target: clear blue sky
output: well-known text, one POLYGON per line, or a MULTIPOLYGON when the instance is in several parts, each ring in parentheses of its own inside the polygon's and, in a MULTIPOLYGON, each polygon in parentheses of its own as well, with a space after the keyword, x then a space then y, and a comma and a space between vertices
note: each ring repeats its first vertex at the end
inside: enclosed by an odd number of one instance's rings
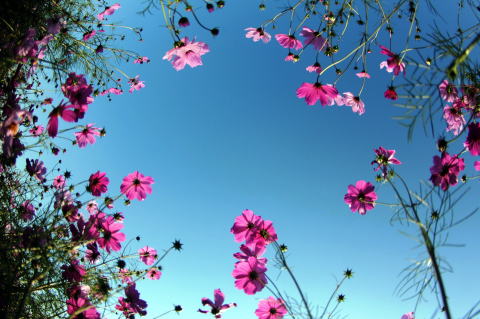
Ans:
MULTIPOLYGON (((145 18, 136 14, 142 5, 126 0, 113 19, 127 25, 144 27, 144 42, 138 42, 132 34, 122 45, 149 57, 153 61, 146 65, 126 65, 122 68, 133 77, 139 73, 147 86, 140 91, 113 98, 97 97, 83 122, 107 127, 108 136, 83 150, 73 149, 64 157, 64 167, 72 170, 79 181, 98 170, 108 172, 111 194, 117 194, 122 177, 136 170, 155 179, 153 193, 143 202, 135 202, 129 207, 116 206, 125 213, 125 231, 129 239, 140 234, 142 241, 131 246, 135 250, 146 245, 160 249, 169 247, 173 239, 181 239, 185 249, 180 253, 172 253, 163 264, 164 272, 160 281, 145 281, 140 284, 142 298, 149 303, 149 319, 180 303, 184 308, 181 318, 200 319, 208 316, 197 312, 202 297, 212 297, 214 289, 221 288, 229 302, 237 302, 239 307, 224 314, 227 319, 253 318, 258 301, 269 296, 266 290, 252 297, 235 288, 231 274, 238 245, 229 231, 235 217, 246 207, 274 222, 280 243, 289 245, 289 261, 310 301, 322 307, 346 268, 353 268, 354 276, 341 290, 346 296, 341 315, 350 318, 397 318, 413 309, 414 301, 404 301, 393 293, 401 270, 420 254, 415 242, 399 232, 415 233, 415 228, 389 224, 393 212, 387 207, 377 207, 365 216, 354 215, 342 201, 348 185, 362 178, 373 182, 375 175, 370 165, 375 147, 382 146, 397 149, 397 156, 404 164, 398 170, 415 186, 419 179, 428 179, 435 144, 418 129, 412 144, 406 142, 406 130, 390 118, 403 112, 382 97, 391 76, 377 66, 384 58, 374 46, 369 71, 372 76, 362 97, 366 105, 366 113, 360 117, 345 107, 311 107, 294 95, 301 82, 313 82, 316 78, 304 70, 312 61, 306 57, 296 64, 282 61, 288 52, 273 41, 266 45, 245 39, 244 28, 257 26, 274 11, 258 12, 256 2, 227 1, 226 7, 211 14, 201 13, 208 25, 220 27, 220 35, 214 38, 207 32, 191 26, 187 33, 209 44, 211 52, 203 56, 204 66, 177 72, 162 57, 172 44, 159 12, 145 18)), ((455 273, 445 275, 454 315, 459 318, 476 300, 480 279, 474 274, 479 262, 477 229, 480 218, 476 217, 452 231, 451 242, 467 244, 466 248, 449 248, 440 250, 454 268, 455 273)), ((358 92, 362 82, 350 71, 338 84, 339 92, 358 92)), ((418 309, 418 318, 430 318, 435 301, 432 297, 418 309)), ((379 201, 392 203, 393 199, 387 186, 377 185, 379 201)), ((283 272, 279 280, 282 289, 294 297, 299 297, 283 272)), ((473 183, 468 209, 478 203, 478 182, 473 183)), ((269 277, 276 278, 279 271, 269 264, 269 277)), ((378 44, 386 44, 386 35, 382 33, 378 44)), ((392 48, 401 50, 404 38, 392 48)), ((322 82, 331 83, 332 79, 327 75, 322 82)), ((276 1, 271 10, 281 8, 276 1)), ((173 313, 164 318, 178 318, 173 313)), ((267 258, 274 252, 269 248, 267 258)))

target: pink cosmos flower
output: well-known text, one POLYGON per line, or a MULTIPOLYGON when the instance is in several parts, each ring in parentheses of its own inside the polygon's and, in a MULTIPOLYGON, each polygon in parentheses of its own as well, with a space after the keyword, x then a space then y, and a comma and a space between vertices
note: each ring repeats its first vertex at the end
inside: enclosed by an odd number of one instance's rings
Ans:
POLYGON ((294 55, 293 53, 289 52, 287 56, 285 57, 284 61, 291 62, 297 62, 299 58, 298 55, 294 55))
POLYGON ((446 105, 443 110, 443 117, 447 123, 447 127, 446 130, 449 131, 453 131, 453 135, 458 135, 462 130, 466 122, 461 109, 454 106, 446 105))
POLYGON ((147 57, 145 56, 143 57, 139 57, 133 61, 134 64, 138 64, 149 63, 150 61, 151 60, 147 57))
POLYGON ((241 215, 236 217, 234 224, 231 228, 230 232, 234 234, 235 241, 240 242, 244 241, 248 237, 249 237, 256 232, 259 225, 262 219, 260 216, 255 215, 253 211, 247 209, 243 211, 241 215))
POLYGON ((61 189, 65 186, 66 182, 65 177, 62 175, 58 175, 58 176, 54 178, 53 183, 53 187, 55 187, 57 189, 61 189))
POLYGON ((47 170, 42 161, 38 159, 33 160, 29 159, 26 159, 26 170, 30 176, 35 177, 38 181, 42 182, 42 183, 46 181, 45 177, 43 176, 46 174, 47 170))
POLYGON ((244 30, 247 31, 247 32, 245 36, 247 38, 253 38, 251 39, 255 42, 257 42, 261 39, 264 43, 268 43, 271 39, 271 35, 265 31, 261 27, 257 28, 253 28, 251 27, 244 30))
POLYGON ((261 220, 256 228, 256 231, 250 232, 248 237, 246 237, 246 242, 247 246, 254 247, 259 244, 264 246, 273 242, 278 239, 272 222, 267 220, 261 220))
POLYGON ((304 45, 306 46, 310 44, 312 44, 315 48, 315 49, 319 51, 326 48, 328 45, 328 41, 320 35, 320 33, 311 29, 307 27, 303 27, 303 29, 300 33, 300 35, 304 37, 304 45))
POLYGON ((63 265, 61 268, 63 271, 61 276, 70 282, 81 282, 86 273, 85 267, 83 265, 79 264, 79 261, 75 259, 71 261, 69 265, 63 265))
POLYGON ((391 86, 392 87, 388 87, 388 88, 384 93, 384 97, 388 99, 395 100, 399 99, 398 98, 398 95, 396 91, 395 92, 395 88, 391 86))
POLYGON ((329 84, 325 85, 321 85, 321 84, 317 82, 312 84, 313 83, 308 83, 304 82, 296 91, 298 98, 305 98, 306 103, 309 105, 314 105, 319 100, 322 106, 328 105, 332 105, 334 101, 338 94, 338 92, 336 88, 329 84))
POLYGON ((193 68, 204 64, 202 61, 201 56, 209 52, 209 48, 207 44, 202 42, 189 41, 187 36, 180 41, 176 43, 174 48, 166 52, 162 59, 166 60, 171 61, 174 69, 178 71, 184 69, 185 66, 188 65, 193 68))
POLYGON ((222 318, 221 314, 227 310, 238 305, 235 304, 237 303, 223 304, 224 300, 224 296, 223 292, 219 289, 215 289, 214 292, 214 302, 213 302, 208 298, 202 298, 201 301, 203 306, 207 305, 211 307, 210 311, 199 309, 198 308, 198 312, 204 313, 208 313, 210 312, 216 318, 222 318))
POLYGON ((292 48, 298 50, 302 48, 303 47, 302 43, 298 40, 296 39, 294 35, 280 34, 278 34, 274 36, 278 42, 282 47, 287 48, 292 48))
POLYGON ((443 152, 442 157, 436 156, 433 157, 433 165, 430 169, 431 175, 430 179, 435 186, 440 186, 445 192, 449 187, 450 185, 455 186, 458 182, 458 174, 465 168, 464 160, 456 155, 451 157, 447 152, 443 152))
POLYGON ((267 299, 264 299, 259 301, 258 307, 255 312, 255 313, 259 319, 281 319, 287 314, 287 310, 285 306, 284 302, 281 298, 276 299, 271 296, 267 299))
POLYGON ((361 180, 357 181, 355 186, 351 185, 348 186, 348 192, 344 195, 344 200, 349 206, 352 212, 357 212, 362 215, 365 215, 367 211, 373 209, 375 205, 375 200, 377 199, 377 195, 374 191, 374 187, 371 183, 361 180))
POLYGON ((380 53, 389 56, 389 59, 380 63, 380 69, 384 68, 385 67, 388 73, 393 72, 395 76, 402 72, 405 74, 405 65, 401 60, 400 56, 392 52, 384 46, 380 46, 381 50, 382 49, 380 53))
POLYGON ((480 171, 480 161, 476 161, 475 160, 474 165, 475 170, 480 171))
POLYGON ((95 136, 100 136, 100 129, 92 126, 95 124, 89 124, 85 126, 85 127, 82 131, 74 133, 76 137, 77 142, 80 148, 85 148, 88 143, 93 144, 96 142, 95 136))
POLYGON ((119 275, 118 273, 120 280, 121 278, 122 283, 126 283, 128 284, 133 283, 133 280, 131 276, 131 272, 128 269, 124 268, 119 270, 119 275))
POLYGON ((343 101, 346 106, 348 106, 352 107, 352 111, 361 115, 365 112, 364 103, 358 96, 354 96, 351 92, 345 92, 343 97, 343 101))
POLYGON ((101 317, 100 313, 96 309, 87 299, 80 297, 76 298, 72 297, 66 301, 67 307, 67 313, 71 315, 76 314, 79 309, 86 308, 85 310, 75 316, 71 317, 73 319, 82 319, 80 318, 89 319, 100 319, 101 317))
POLYGON ((232 255, 240 261, 248 261, 249 256, 250 257, 255 257, 259 263, 263 263, 265 266, 267 262, 267 259, 261 257, 265 251, 267 246, 261 243, 257 243, 253 248, 251 248, 245 245, 241 245, 240 248, 241 252, 238 252, 232 255))
POLYGON ((135 171, 124 178, 121 185, 120 190, 122 194, 126 195, 129 200, 135 199, 136 198, 141 201, 145 199, 147 193, 151 195, 152 191, 151 185, 154 183, 153 177, 145 176, 137 171, 135 171))
POLYGON ((68 122, 74 122, 78 121, 78 117, 76 113, 72 110, 74 105, 68 105, 61 103, 57 107, 52 110, 48 116, 49 118, 47 126, 48 135, 53 138, 57 136, 58 130, 58 118, 59 116, 64 120, 68 122))
POLYGON ((156 280, 160 279, 162 273, 161 272, 158 268, 154 267, 151 267, 147 272, 147 277, 152 280, 156 280))
POLYGON ((114 251, 118 251, 122 248, 120 242, 124 242, 126 238, 125 234, 119 231, 125 226, 121 223, 116 223, 113 217, 107 217, 101 224, 102 233, 102 237, 98 238, 97 241, 98 245, 109 253, 112 249, 114 251))
POLYGON ((360 78, 366 78, 370 79, 371 78, 370 74, 364 71, 361 72, 357 73, 356 72, 356 76, 360 78))
POLYGON ((96 30, 92 30, 92 31, 87 32, 83 34, 83 41, 87 41, 92 38, 92 37, 96 35, 96 30))
POLYGON ((96 214, 98 211, 98 203, 94 200, 92 200, 87 203, 87 208, 86 206, 87 211, 91 214, 96 214))
POLYGON ((97 172, 91 175, 89 179, 89 184, 88 189, 92 194, 94 196, 101 196, 101 194, 107 192, 107 187, 109 183, 109 179, 106 177, 106 173, 98 171, 97 172))
POLYGON ((110 88, 108 89, 107 89, 99 93, 100 96, 104 96, 104 95, 112 93, 112 94, 119 95, 123 94, 123 91, 120 89, 114 88, 110 88))
POLYGON ((235 287, 241 290, 243 289, 246 294, 251 295, 255 294, 257 292, 262 290, 267 283, 267 281, 265 273, 267 269, 264 264, 260 262, 254 257, 249 257, 247 261, 240 262, 236 263, 232 275, 235 279, 235 287))
POLYGON ((37 125, 39 126, 35 126, 31 129, 28 131, 34 136, 39 136, 43 133, 44 129, 45 128, 41 125, 37 125))
POLYGON ((83 118, 84 114, 88 108, 88 104, 90 104, 95 100, 90 96, 93 92, 93 87, 90 85, 88 85, 84 75, 78 75, 72 72, 69 76, 64 84, 62 84, 61 89, 64 94, 64 96, 68 98, 70 102, 73 106, 77 116, 77 118, 83 118))
POLYGON ((468 149, 471 154, 471 155, 476 156, 480 155, 480 123, 470 123, 468 127, 468 133, 467 138, 464 144, 464 146, 468 149))
POLYGON ((458 97, 458 91, 456 87, 452 84, 451 84, 446 80, 445 80, 439 85, 439 89, 442 100, 443 99, 447 102, 454 102, 458 97))
POLYGON ((408 312, 410 313, 405 313, 407 314, 402 315, 401 319, 414 319, 414 312, 408 312))
POLYGON ((315 73, 320 74, 322 72, 322 68, 320 64, 317 62, 314 63, 314 64, 307 67, 306 70, 309 72, 317 72, 315 73))
POLYGON ((374 150, 376 154, 376 158, 371 162, 371 166, 372 165, 376 164, 378 166, 374 168, 375 171, 382 170, 382 176, 386 178, 387 174, 388 168, 390 164, 400 165, 401 163, 399 160, 394 157, 395 153, 395 150, 388 150, 380 146, 379 148, 374 150))
POLYGON ((116 3, 111 6, 105 8, 105 10, 97 15, 97 19, 101 21, 103 20, 105 16, 113 15, 117 9, 118 10, 121 7, 119 3, 116 3))
POLYGON ((148 246, 146 246, 138 250, 138 253, 141 261, 145 263, 147 265, 152 265, 155 261, 158 256, 157 255, 157 251, 154 249, 148 246))
POLYGON ((140 81, 139 79, 139 75, 138 74, 135 78, 129 79, 128 84, 129 82, 130 86, 129 92, 131 93, 135 90, 139 90, 144 87, 145 87, 144 81, 140 81))

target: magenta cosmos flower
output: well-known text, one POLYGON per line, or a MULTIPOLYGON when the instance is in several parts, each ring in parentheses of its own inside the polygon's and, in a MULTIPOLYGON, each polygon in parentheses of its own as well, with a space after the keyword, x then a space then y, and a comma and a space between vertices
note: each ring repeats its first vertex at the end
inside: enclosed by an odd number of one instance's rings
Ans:
POLYGON ((145 263, 147 265, 152 265, 155 261, 157 258, 157 252, 154 248, 147 246, 144 247, 138 250, 138 253, 141 261, 145 263))
POLYGON ((370 79, 371 78, 370 74, 364 71, 361 72, 357 73, 356 72, 356 76, 359 78, 366 78, 370 79))
POLYGON ((384 46, 380 46, 381 50, 382 49, 380 53, 389 56, 389 59, 380 63, 380 69, 384 68, 385 67, 388 73, 393 72, 395 76, 402 72, 405 74, 405 65, 401 60, 400 56, 394 53, 385 47, 384 46))
POLYGON ((307 67, 306 68, 307 71, 310 72, 314 72, 318 74, 320 74, 322 72, 322 68, 320 64, 318 63, 320 62, 315 62, 314 64, 307 67))
POLYGON ((394 157, 395 153, 395 150, 388 150, 380 146, 379 148, 374 150, 374 151, 376 155, 375 159, 371 162, 371 165, 377 165, 374 169, 375 171, 382 170, 382 174, 384 178, 385 176, 386 178, 389 165, 392 164, 398 165, 402 163, 399 160, 394 157))
POLYGON ((247 32, 245 36, 247 38, 253 38, 251 39, 255 42, 257 42, 261 39, 264 43, 268 43, 271 39, 271 35, 265 31, 260 27, 258 28, 253 28, 251 27, 244 30, 247 31, 247 32))
POLYGON ((153 177, 145 176, 137 171, 135 171, 124 178, 121 185, 120 190, 122 194, 126 195, 129 200, 135 199, 142 200, 146 199, 146 193, 151 194, 152 190, 151 186, 154 182, 153 177))
POLYGON ((476 161, 475 160, 474 165, 475 170, 480 171, 480 161, 476 161))
POLYGON ((361 115, 365 112, 364 102, 360 100, 360 97, 356 96, 355 96, 350 92, 347 92, 343 93, 343 101, 344 105, 349 106, 351 107, 353 112, 358 114, 361 115))
POLYGON ((446 80, 445 80, 439 85, 439 89, 441 98, 447 102, 453 102, 457 99, 458 95, 458 91, 457 88, 446 80))
POLYGON ((297 39, 296 39, 294 35, 280 34, 278 34, 274 36, 278 42, 282 47, 287 48, 292 48, 298 50, 302 48, 303 46, 301 42, 297 39))
POLYGON ((100 319, 101 317, 100 313, 96 309, 87 299, 80 297, 76 298, 72 297, 66 301, 67 307, 67 313, 71 315, 76 314, 73 319, 85 318, 86 319, 100 319), (86 309, 78 313, 77 313, 81 308, 86 309))
POLYGON ((129 93, 131 93, 135 90, 139 90, 144 87, 145 87, 144 81, 140 81, 139 79, 139 75, 138 75, 134 77, 136 78, 130 78, 128 82, 130 85, 129 93))
POLYGON ((258 226, 262 219, 260 216, 255 215, 253 211, 247 209, 243 211, 241 215, 236 217, 234 224, 231 228, 230 232, 234 235, 235 241, 240 242, 245 240, 257 231, 258 226))
POLYGON ((110 253, 111 250, 118 251, 122 248, 120 242, 124 242, 126 238, 125 234, 119 231, 125 226, 121 223, 116 223, 113 217, 107 217, 106 220, 101 223, 102 237, 98 238, 97 242, 100 247, 110 253))
POLYGON ((279 298, 275 299, 274 297, 270 296, 268 299, 260 300, 258 307, 255 312, 255 313, 259 319, 281 319, 288 313, 283 300, 279 298))
POLYGON ((266 220, 261 220, 255 230, 249 233, 249 234, 246 238, 246 244, 251 247, 255 247, 257 245, 265 245, 270 244, 278 239, 272 221, 266 220))
POLYGON ((97 172, 91 175, 89 179, 89 182, 88 189, 92 194, 94 196, 101 196, 101 194, 107 192, 107 187, 109 183, 109 179, 106 177, 106 173, 104 172, 97 171, 97 172))
POLYGON ((440 186, 445 192, 449 187, 451 185, 456 185, 458 182, 458 175, 465 167, 463 159, 456 156, 450 156, 447 152, 442 153, 442 157, 436 156, 433 157, 433 165, 430 169, 431 175, 430 179, 435 186, 440 186))
POLYGON ((398 98, 398 95, 393 86, 389 87, 388 88, 384 93, 384 97, 388 99, 395 100, 399 99, 398 98))
POLYGON ((139 57, 133 61, 134 64, 138 64, 149 63, 150 61, 150 59, 148 57, 144 56, 143 57, 139 57))
POLYGON ((61 266, 62 271, 62 277, 70 282, 81 282, 86 273, 85 267, 83 265, 79 264, 78 260, 75 259, 71 261, 69 265, 65 265, 61 266))
POLYGON ((402 315, 401 319, 414 319, 414 312, 408 312, 410 313, 405 313, 407 314, 402 315))
POLYGON ((201 309, 198 309, 198 312, 204 313, 208 313, 210 312, 216 318, 221 318, 221 314, 227 310, 233 307, 237 307, 236 303, 224 304, 224 296, 223 292, 219 289, 215 289, 217 290, 214 290, 214 299, 213 303, 209 298, 202 298, 201 301, 203 306, 207 306, 211 307, 211 310, 209 311, 201 309))
POLYGON ((253 257, 257 258, 257 261, 266 265, 267 261, 267 259, 265 258, 261 258, 266 249, 266 245, 261 245, 263 244, 259 243, 252 248, 249 247, 245 245, 241 245, 240 248, 241 252, 238 252, 232 255, 240 261, 248 261, 248 257, 253 257))
POLYGON ((336 88, 329 84, 325 85, 321 85, 319 82, 313 83, 308 83, 304 82, 296 91, 298 98, 305 98, 306 103, 309 105, 315 105, 317 101, 320 101, 321 105, 325 106, 326 105, 333 105, 334 101, 338 94, 338 92, 336 88))
POLYGON ((265 273, 267 269, 264 264, 260 262, 254 257, 249 257, 247 261, 240 262, 236 263, 232 275, 235 279, 235 286, 237 289, 244 290, 245 294, 252 295, 259 291, 261 291, 267 283, 267 281, 265 273))
POLYGON ((470 123, 468 127, 468 135, 466 141, 464 145, 470 152, 473 156, 477 156, 480 155, 480 123, 470 123))
POLYGON ((311 29, 307 27, 303 27, 302 32, 301 30, 300 35, 304 37, 304 45, 306 46, 310 44, 312 44, 315 48, 315 49, 319 51, 326 48, 328 45, 328 41, 320 35, 320 33, 311 29))
POLYGON ((78 144, 80 148, 85 148, 88 143, 93 144, 97 141, 96 140, 95 136, 100 136, 100 129, 92 126, 95 124, 87 124, 84 128, 83 130, 74 133, 78 144))
POLYGON ((363 180, 357 181, 356 186, 350 185, 348 187, 348 192, 344 195, 344 200, 349 206, 352 212, 357 212, 362 215, 365 215, 367 211, 373 209, 375 205, 375 200, 377 199, 377 195, 374 191, 374 186, 370 183, 363 180))
POLYGON ((193 68, 204 64, 202 61, 201 56, 209 52, 209 48, 207 44, 202 42, 189 41, 188 37, 184 37, 181 41, 175 43, 174 48, 166 52, 162 59, 166 60, 171 61, 174 69, 178 71, 184 69, 185 66, 188 65, 193 68))
POLYGON ((57 136, 58 130, 58 118, 59 116, 64 120, 68 122, 74 122, 78 121, 78 117, 74 110, 73 105, 68 105, 61 103, 56 107, 48 115, 49 119, 47 125, 48 135, 53 138, 57 136))

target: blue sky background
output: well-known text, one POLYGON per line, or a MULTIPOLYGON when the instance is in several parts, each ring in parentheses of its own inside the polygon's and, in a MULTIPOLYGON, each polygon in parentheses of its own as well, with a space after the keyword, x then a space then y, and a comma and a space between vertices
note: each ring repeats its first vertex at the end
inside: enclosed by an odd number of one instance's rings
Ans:
MULTIPOLYGON (((172 44, 159 12, 143 17, 135 14, 143 5, 127 0, 112 19, 125 25, 142 26, 144 42, 138 42, 133 34, 121 45, 148 57, 153 61, 145 65, 126 64, 121 68, 132 76, 139 74, 147 86, 140 91, 114 98, 97 97, 83 121, 107 128, 107 136, 83 151, 73 147, 63 158, 64 167, 73 171, 75 180, 83 180, 96 170, 105 171, 110 179, 110 195, 117 195, 122 177, 136 170, 155 179, 153 193, 143 202, 135 202, 127 208, 118 202, 116 208, 125 213, 125 232, 130 239, 140 234, 141 242, 132 244, 133 251, 146 245, 167 249, 175 238, 185 243, 183 252, 170 254, 163 263, 163 275, 160 281, 145 281, 140 284, 142 298, 149 302, 148 318, 152 318, 180 303, 184 307, 181 317, 191 319, 208 317, 197 312, 202 297, 213 298, 213 289, 222 288, 228 302, 237 302, 239 307, 224 314, 227 319, 253 318, 259 300, 269 296, 267 290, 250 297, 236 289, 231 274, 235 260, 232 256, 239 248, 229 231, 235 217, 247 208, 273 222, 280 242, 288 245, 289 262, 310 301, 322 307, 346 268, 352 268, 355 276, 339 291, 347 296, 341 310, 341 318, 397 318, 413 309, 414 301, 404 301, 393 292, 401 278, 399 273, 424 251, 414 241, 401 233, 417 234, 415 227, 389 223, 394 213, 389 208, 379 206, 364 216, 352 213, 342 200, 348 185, 362 179, 374 182, 375 175, 370 164, 374 156, 373 149, 379 146, 397 150, 397 158, 405 163, 397 169, 415 187, 420 179, 428 180, 432 157, 436 152, 434 142, 417 129, 413 143, 407 143, 406 130, 390 118, 403 113, 382 96, 392 77, 377 66, 386 58, 373 46, 368 69, 372 76, 362 96, 366 106, 366 114, 359 116, 346 107, 309 106, 295 96, 295 90, 304 82, 315 82, 315 76, 306 72, 305 67, 313 63, 313 55, 306 54, 298 63, 284 62, 287 51, 273 41, 268 44, 255 43, 244 37, 246 27, 256 27, 282 5, 279 1, 267 5, 272 11, 258 12, 256 2, 227 1, 227 6, 210 14, 200 13, 207 25, 220 27, 220 35, 214 39, 209 33, 192 26, 185 30, 189 36, 208 43, 211 51, 203 56, 204 66, 177 72, 162 57, 172 44)), ((464 244, 466 248, 446 248, 439 251, 453 266, 454 273, 445 275, 454 317, 460 318, 478 298, 478 215, 455 229, 450 236, 450 242, 464 244)), ((362 82, 351 69, 337 85, 340 92, 358 92, 362 82)), ((478 182, 474 181, 460 212, 470 210, 478 204, 478 182)), ((432 296, 417 311, 417 318, 431 318, 436 304, 432 296)), ((278 279, 282 290, 297 299, 297 293, 284 272, 278 279)), ((380 202, 393 202, 388 185, 375 185, 380 202)), ((269 263, 269 277, 276 278, 280 272, 269 263)), ((403 49, 404 38, 393 44, 393 50, 403 49)), ((386 34, 381 32, 378 43, 387 45, 386 34)), ((331 84, 334 78, 327 74, 321 81, 331 84)), ((467 157, 468 172, 472 173, 472 159, 467 157)), ((287 33, 280 23, 277 33, 287 33)), ((273 248, 268 248, 267 257, 272 257, 273 248)), ((348 48, 353 44, 347 39, 344 45, 348 48)), ((164 318, 177 318, 173 312, 164 318)))

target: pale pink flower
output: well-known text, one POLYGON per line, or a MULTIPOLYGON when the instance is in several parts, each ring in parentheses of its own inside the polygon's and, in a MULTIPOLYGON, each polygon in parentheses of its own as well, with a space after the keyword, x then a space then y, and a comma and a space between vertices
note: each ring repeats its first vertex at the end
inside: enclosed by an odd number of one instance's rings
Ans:
POLYGON ((303 29, 300 33, 300 35, 304 37, 304 45, 306 46, 310 44, 312 44, 315 48, 315 49, 319 51, 326 48, 328 45, 328 41, 320 35, 320 33, 311 29, 307 27, 303 27, 303 29))
POLYGON ((152 280, 156 280, 160 279, 160 278, 162 274, 160 270, 156 267, 151 267, 147 272, 147 277, 152 280))
POLYGON ((250 28, 252 27, 244 29, 247 31, 247 32, 245 36, 247 38, 253 38, 251 39, 255 42, 257 42, 261 39, 264 43, 268 43, 271 39, 271 35, 265 31, 261 28, 250 28))
POLYGON ((292 48, 298 50, 302 48, 303 46, 301 42, 297 39, 296 39, 294 35, 280 34, 278 34, 274 36, 278 42, 282 47, 287 48, 292 48))
POLYGON ((146 193, 151 194, 152 190, 151 186, 154 182, 153 177, 145 176, 137 171, 135 171, 124 178, 121 185, 120 189, 122 194, 126 195, 129 200, 137 198, 139 200, 144 200, 146 197, 146 193))
POLYGON ((449 131, 453 131, 453 135, 458 135, 462 130, 466 122, 461 109, 454 106, 446 105, 443 110, 443 117, 447 123, 447 127, 446 130, 449 131))
POLYGON ((201 56, 209 52, 209 48, 207 44, 202 42, 189 41, 187 36, 180 41, 176 43, 174 48, 166 52, 163 58, 165 60, 172 61, 172 65, 174 69, 178 71, 183 69, 187 65, 193 68, 197 66, 204 65, 202 61, 201 56))
POLYGON ((360 78, 366 78, 370 79, 371 78, 370 74, 364 71, 361 72, 357 73, 356 72, 356 76, 360 78))
POLYGON ((92 215, 97 213, 98 211, 98 203, 94 200, 92 200, 87 203, 87 208, 86 208, 89 213, 92 214, 92 215))
POLYGON ((284 59, 284 61, 291 62, 297 62, 298 60, 298 56, 293 54, 294 53, 289 52, 287 56, 284 59))
POLYGON ((105 8, 105 10, 97 15, 97 19, 101 21, 103 20, 105 16, 108 16, 114 14, 114 12, 120 8, 121 7, 119 3, 116 3, 111 6, 105 8))
POLYGON ((352 107, 352 111, 361 115, 365 112, 364 103, 358 96, 354 96, 351 92, 346 92, 342 94, 344 95, 343 100, 345 105, 348 106, 352 107))
POLYGON ((123 94, 123 91, 120 89, 114 88, 110 88, 108 89, 107 89, 99 93, 99 95, 104 96, 104 95, 112 93, 112 94, 119 95, 123 94))
POLYGON ((439 89, 442 100, 443 99, 447 102, 454 102, 458 97, 458 92, 457 88, 446 80, 443 80, 441 84, 439 85, 439 89))
POLYGON ((475 170, 480 171, 480 161, 476 161, 475 160, 474 165, 475 170))
POLYGON ((138 250, 138 253, 141 261, 145 263, 147 265, 152 265, 155 261, 158 256, 157 257, 157 252, 155 249, 148 246, 146 246, 138 250))
POLYGON ((134 64, 138 64, 149 63, 150 61, 151 60, 147 57, 145 56, 143 57, 139 57, 133 61, 134 64))
POLYGON ((58 176, 54 178, 53 182, 53 186, 57 189, 61 189, 65 186, 66 182, 65 177, 62 175, 58 175, 58 176))
POLYGON ((95 124, 87 124, 84 128, 84 129, 79 132, 74 133, 78 144, 80 148, 85 148, 88 143, 93 144, 97 141, 96 140, 95 136, 100 136, 100 129, 92 126, 95 124))
POLYGON ((306 70, 309 72, 317 72, 315 73, 320 74, 322 72, 322 68, 320 64, 317 62, 314 63, 314 64, 307 67, 306 70))
POLYGON ((313 83, 308 83, 304 82, 296 91, 298 98, 305 98, 306 103, 309 105, 314 105, 318 101, 320 101, 321 105, 331 105, 334 100, 337 96, 338 92, 336 88, 329 84, 325 85, 321 85, 319 82, 313 83))
POLYGON ((405 313, 407 314, 402 315, 401 319, 414 319, 414 312, 408 312, 410 313, 405 313))
POLYGON ((259 301, 258 307, 255 312, 255 313, 259 319, 281 319, 287 314, 287 310, 285 306, 284 302, 281 298, 276 299, 271 296, 267 299, 264 299, 259 301))
POLYGON ((131 93, 135 90, 139 90, 144 87, 145 87, 144 81, 140 81, 139 79, 139 75, 138 75, 134 78, 129 79, 128 84, 129 82, 130 86, 129 92, 131 93))

